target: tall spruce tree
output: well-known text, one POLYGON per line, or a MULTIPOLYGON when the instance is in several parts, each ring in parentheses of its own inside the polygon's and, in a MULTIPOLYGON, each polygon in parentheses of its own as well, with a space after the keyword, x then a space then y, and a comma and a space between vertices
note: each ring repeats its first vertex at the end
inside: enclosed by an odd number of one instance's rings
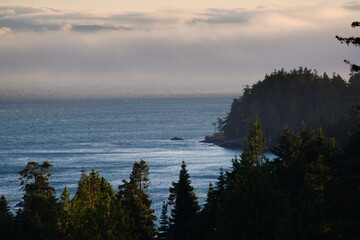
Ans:
POLYGON ((0 198, 0 239, 8 239, 10 240, 15 239, 14 225, 13 216, 10 211, 10 206, 9 208, 8 202, 5 196, 3 194, 0 198))
POLYGON ((26 166, 20 173, 20 181, 24 195, 23 199, 24 201, 24 208, 21 214, 23 230, 23 236, 27 239, 52 239, 56 238, 56 230, 57 204, 55 196, 55 190, 49 183, 49 179, 51 175, 50 169, 52 166, 47 160, 41 164, 37 162, 29 162, 26 166))
POLYGON ((358 216, 360 215, 360 210, 358 206, 360 201, 360 124, 358 130, 353 133, 349 138, 344 150, 343 154, 339 159, 334 170, 334 176, 331 182, 328 200, 330 202, 328 205, 328 218, 330 225, 329 235, 327 235, 328 239, 339 239, 343 240, 348 239, 358 239, 360 235, 360 220, 358 216))
POLYGON ((280 222, 281 214, 283 210, 283 201, 270 162, 264 157, 265 143, 260 120, 257 116, 253 122, 248 138, 247 147, 240 156, 240 159, 233 160, 233 171, 227 175, 231 181, 219 203, 221 207, 218 210, 218 218, 216 235, 218 239, 276 239, 276 233, 281 226, 280 222))
POLYGON ((266 140, 263 135, 262 126, 261 120, 260 119, 258 115, 255 115, 247 140, 247 145, 241 155, 241 159, 242 165, 258 166, 264 158, 264 154, 266 142, 266 140))
POLYGON ((232 161, 233 169, 232 173, 228 173, 227 183, 229 188, 231 188, 233 184, 237 181, 239 181, 239 177, 249 176, 250 172, 256 171, 262 162, 266 160, 264 153, 265 149, 266 140, 263 135, 262 128, 262 124, 260 119, 258 115, 256 115, 253 121, 247 140, 246 147, 241 154, 239 158, 235 157, 232 161))
POLYGON ((67 186, 65 186, 63 191, 60 197, 61 200, 59 208, 57 225, 60 238, 67 239, 71 239, 71 235, 68 235, 69 231, 70 217, 69 211, 71 206, 70 194, 67 186))
POLYGON ((178 182, 173 182, 172 184, 173 186, 169 188, 170 193, 168 201, 169 205, 172 206, 171 213, 170 224, 170 239, 175 240, 183 240, 187 239, 189 234, 190 222, 197 212, 199 208, 198 201, 194 191, 194 189, 191 185, 190 175, 188 173, 184 160, 182 163, 178 182))
POLYGON ((165 200, 163 203, 159 225, 160 223, 160 225, 158 229, 158 234, 157 239, 160 240, 168 240, 169 238, 169 230, 170 224, 168 214, 168 205, 165 200))
MULTIPOLYGON (((64 223, 68 225, 64 227, 66 231, 65 235, 67 239, 88 239, 92 240, 109 239, 122 239, 123 236, 119 234, 115 228, 116 222, 114 221, 115 203, 115 198, 113 189, 108 181, 101 177, 97 171, 93 170, 88 174, 84 171, 79 182, 77 191, 74 197, 71 201, 71 205, 68 211, 68 222, 64 223)), ((62 196, 64 198, 62 203, 64 207, 67 205, 67 195, 66 188, 62 196)))
POLYGON ((150 182, 148 177, 149 173, 149 168, 145 161, 141 160, 140 162, 135 162, 132 171, 130 175, 130 181, 123 180, 123 184, 119 186, 119 192, 117 193, 117 197, 118 201, 125 207, 131 222, 133 223, 135 227, 131 234, 134 239, 143 240, 150 240, 155 239, 156 233, 156 228, 154 222, 156 218, 154 214, 154 210, 151 209, 151 204, 152 202, 145 191, 148 187, 150 182))
POLYGON ((218 198, 220 198, 222 194, 226 189, 227 185, 227 181, 224 169, 222 167, 220 168, 219 177, 216 179, 218 180, 215 184, 215 192, 218 198))
POLYGON ((301 152, 301 148, 302 140, 300 136, 294 132, 288 125, 284 125, 282 132, 276 144, 271 148, 271 152, 276 156, 273 161, 275 168, 274 170, 277 175, 283 189, 287 192, 294 192, 301 185, 303 181, 304 169, 304 161, 300 158, 301 152))

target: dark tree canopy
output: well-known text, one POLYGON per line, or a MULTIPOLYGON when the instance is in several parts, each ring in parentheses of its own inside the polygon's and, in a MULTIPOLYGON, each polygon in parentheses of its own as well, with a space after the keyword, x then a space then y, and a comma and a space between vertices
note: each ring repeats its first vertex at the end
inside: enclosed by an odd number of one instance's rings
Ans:
POLYGON ((269 146, 276 142, 276 138, 281 132, 283 125, 286 124, 292 129, 299 130, 300 123, 304 122, 313 127, 322 126, 325 132, 339 139, 337 139, 341 144, 345 144, 347 134, 355 130, 354 124, 350 124, 351 118, 346 117, 352 106, 360 104, 360 73, 352 74, 348 83, 338 75, 334 75, 330 77, 325 73, 321 75, 310 69, 300 67, 289 72, 283 70, 275 71, 269 75, 265 76, 264 80, 244 89, 242 96, 232 102, 230 111, 222 122, 221 130, 227 139, 234 139, 240 142, 245 142, 244 140, 249 133, 253 119, 257 115, 261 118, 263 126, 263 131, 269 146), (339 123, 339 126, 334 126, 339 123))
POLYGON ((197 212, 199 208, 198 201, 194 191, 194 189, 191 185, 190 175, 188 173, 184 160, 182 163, 178 182, 173 182, 169 190, 170 192, 168 204, 172 207, 171 211, 170 224, 170 239, 178 240, 182 240, 187 238, 189 233, 190 226, 190 222, 197 212))
POLYGON ((122 204, 129 216, 131 222, 133 222, 135 227, 132 232, 131 235, 140 240, 150 240, 155 239, 156 233, 156 228, 154 222, 156 218, 154 214, 154 210, 151 209, 151 205, 152 201, 150 200, 148 195, 145 191, 148 187, 150 182, 148 177, 149 173, 149 168, 145 161, 141 160, 140 162, 135 162, 130 176, 130 181, 123 179, 123 184, 119 186, 119 191, 117 194, 117 198, 118 202, 122 204))
POLYGON ((47 160, 41 164, 37 162, 29 162, 26 166, 20 173, 20 183, 24 192, 24 207, 21 215, 24 226, 22 235, 31 239, 49 239, 51 235, 55 232, 56 226, 57 204, 55 196, 55 190, 49 183, 49 179, 51 175, 50 169, 52 166, 47 160))

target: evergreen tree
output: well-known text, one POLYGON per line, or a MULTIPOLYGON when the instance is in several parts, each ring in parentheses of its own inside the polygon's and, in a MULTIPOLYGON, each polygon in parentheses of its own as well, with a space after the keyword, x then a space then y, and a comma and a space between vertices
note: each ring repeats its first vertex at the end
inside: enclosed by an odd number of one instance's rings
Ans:
POLYGON ((210 212, 214 212, 216 208, 217 204, 217 198, 216 193, 214 189, 213 185, 210 181, 209 186, 207 196, 206 202, 204 206, 204 210, 210 212))
MULTIPOLYGON (((253 121, 248 137, 246 147, 240 155, 240 159, 236 157, 232 160, 233 168, 233 172, 228 174, 228 184, 230 189, 234 183, 240 181, 239 177, 249 176, 256 172, 261 163, 266 160, 264 154, 266 141, 264 137, 263 138, 262 126, 260 118, 256 115, 253 121)), ((242 179, 243 182, 246 179, 242 179)))
POLYGON ((331 182, 328 199, 331 203, 327 204, 328 207, 328 217, 330 225, 330 230, 328 236, 327 234, 328 239, 339 239, 343 240, 348 239, 357 239, 360 235, 360 231, 359 227, 360 223, 359 217, 360 211, 358 206, 360 201, 360 129, 352 134, 348 140, 348 142, 344 148, 344 153, 342 157, 340 157, 335 167, 334 175, 331 182))
POLYGON ((220 197, 225 190, 226 189, 227 181, 224 169, 221 166, 219 176, 217 179, 218 180, 215 185, 215 191, 218 198, 220 198, 220 197))
POLYGON ((219 214, 218 221, 216 225, 216 235, 218 239, 276 239, 276 233, 279 229, 281 225, 281 218, 284 206, 283 199, 273 173, 273 169, 270 163, 264 156, 265 144, 265 140, 263 136, 260 119, 256 117, 253 123, 248 138, 247 147, 243 152, 240 157, 233 160, 233 171, 227 175, 231 180, 229 185, 219 203, 220 205, 218 209, 219 214))
POLYGON ((117 195, 118 202, 120 202, 125 208, 128 213, 130 220, 136 227, 132 233, 133 238, 140 240, 148 240, 155 239, 156 233, 156 229, 154 223, 156 218, 154 214, 154 210, 151 209, 151 204, 152 202, 149 198, 146 192, 145 192, 149 185, 149 168, 145 161, 141 160, 139 163, 135 161, 132 171, 130 175, 130 181, 123 180, 123 184, 119 186, 119 191, 117 195))
POLYGON ((67 239, 71 239, 71 235, 67 235, 69 232, 70 216, 69 211, 71 206, 70 195, 70 194, 68 189, 66 185, 60 197, 61 201, 60 203, 58 221, 57 225, 59 233, 60 238, 67 239))
MULTIPOLYGON (((356 46, 360 46, 360 37, 351 37, 343 38, 345 37, 336 36, 337 39, 342 43, 346 43, 347 45, 352 44, 356 46)), ((350 63, 350 61, 346 60, 343 61, 351 66, 351 71, 355 72, 359 72, 360 70, 360 66, 355 64, 350 63)), ((360 26, 360 22, 354 21, 356 22, 352 22, 351 27, 355 28, 360 26)))
POLYGON ((284 125, 282 132, 277 142, 271 149, 272 153, 276 156, 273 161, 275 167, 275 171, 282 186, 284 191, 289 192, 296 192, 297 188, 302 184, 303 180, 304 170, 305 168, 303 159, 300 159, 301 149, 302 140, 299 134, 294 133, 288 125, 284 125))
MULTIPOLYGON (((93 170, 87 175, 84 171, 79 182, 77 191, 73 199, 72 199, 70 208, 68 211, 68 223, 66 220, 64 228, 66 230, 65 235, 67 239, 88 239, 92 240, 109 239, 123 239, 123 236, 119 233, 115 227, 116 225, 114 213, 115 213, 115 197, 114 192, 109 182, 99 175, 99 173, 93 170)), ((64 208, 66 208, 68 197, 67 189, 65 189, 62 195, 63 200, 62 204, 64 208)))
POLYGON ((168 205, 164 200, 163 204, 160 219, 160 225, 158 229, 158 235, 157 239, 160 240, 168 240, 169 238, 169 230, 170 224, 168 214, 168 205))
POLYGON ((185 162, 183 161, 182 163, 178 182, 173 182, 172 184, 173 186, 169 188, 170 193, 168 201, 169 205, 172 206, 170 222, 170 239, 177 240, 184 240, 188 238, 190 226, 189 227, 190 222, 197 212, 199 208, 198 201, 193 188, 190 184, 191 184, 190 176, 187 171, 185 162))
POLYGON ((197 232, 193 230, 191 235, 192 235, 190 239, 199 240, 203 239, 206 240, 214 239, 216 232, 216 219, 217 213, 219 192, 216 192, 212 184, 213 183, 209 183, 209 188, 208 190, 206 202, 202 210, 198 213, 195 221, 193 221, 192 228, 196 228, 197 226, 197 232))
POLYGON ((50 169, 52 165, 46 161, 41 164, 34 162, 29 162, 26 166, 20 173, 20 182, 22 186, 22 190, 25 192, 23 197, 24 203, 24 208, 21 214, 22 218, 22 223, 25 239, 55 239, 57 234, 56 231, 57 204, 55 196, 55 189, 49 185, 49 179, 51 175, 50 169))
POLYGON ((8 206, 8 202, 5 196, 3 194, 0 198, 0 239, 7 239, 12 240, 10 239, 15 239, 13 216, 10 211, 10 207, 8 206))
POLYGON ((263 159, 265 150, 266 140, 263 135, 262 126, 261 120, 260 119, 258 115, 255 115, 250 132, 249 133, 247 141, 247 145, 241 155, 241 161, 243 165, 247 165, 258 166, 263 159))

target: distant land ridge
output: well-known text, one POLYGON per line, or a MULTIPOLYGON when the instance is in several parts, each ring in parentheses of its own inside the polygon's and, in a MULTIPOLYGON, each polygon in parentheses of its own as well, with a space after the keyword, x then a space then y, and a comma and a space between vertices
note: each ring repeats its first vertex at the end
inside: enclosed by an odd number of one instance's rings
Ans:
POLYGON ((345 142, 349 133, 354 131, 360 118, 360 109, 356 106, 360 104, 360 73, 351 73, 348 81, 346 81, 339 75, 334 73, 330 78, 326 73, 319 75, 316 70, 301 67, 288 72, 282 69, 265 76, 264 80, 260 81, 253 85, 244 88, 242 96, 233 100, 230 111, 224 118, 219 118, 216 123, 219 133, 206 137, 204 142, 210 142, 220 146, 233 148, 244 147, 245 143, 245 139, 251 126, 250 125, 255 116, 258 115, 262 121, 264 134, 269 145, 275 142, 281 131, 282 127, 286 124, 293 129, 298 130, 302 122, 314 127, 321 127, 328 136, 336 138, 341 145, 345 142))

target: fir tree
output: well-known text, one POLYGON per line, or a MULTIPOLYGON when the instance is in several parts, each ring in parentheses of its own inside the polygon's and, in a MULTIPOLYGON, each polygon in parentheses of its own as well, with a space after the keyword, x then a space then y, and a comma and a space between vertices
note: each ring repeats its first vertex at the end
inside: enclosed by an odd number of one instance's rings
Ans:
POLYGON ((215 185, 215 192, 218 198, 220 198, 220 197, 225 190, 227 185, 227 181, 224 169, 221 166, 219 176, 217 179, 218 180, 215 185))
POLYGON ((168 205, 164 200, 163 204, 160 219, 160 225, 158 229, 158 235, 157 239, 160 240, 168 240, 169 238, 169 230, 170 224, 168 214, 168 205))
POLYGON ((188 238, 188 236, 190 225, 189 227, 190 222, 197 212, 199 208, 198 201, 193 188, 190 184, 191 184, 190 176, 187 171, 185 162, 183 160, 179 176, 179 181, 175 183, 174 181, 172 184, 173 186, 169 188, 170 193, 168 202, 170 206, 172 206, 170 222, 170 239, 177 240, 183 240, 188 238))
POLYGON ((61 200, 58 215, 59 213, 57 227, 58 227, 59 235, 64 239, 71 239, 71 235, 67 235, 69 232, 68 228, 69 228, 70 221, 70 217, 69 212, 71 205, 70 198, 70 194, 68 189, 66 185, 60 197, 61 200))
MULTIPOLYGON (((277 142, 271 149, 272 153, 276 156, 273 161, 275 168, 275 172, 277 175, 284 190, 288 192, 295 192, 297 188, 302 184, 303 180, 304 170, 305 168, 303 159, 300 158, 301 150, 302 138, 291 129, 288 125, 284 125, 282 132, 277 142)), ((305 128, 305 124, 303 127, 305 128)))
POLYGON ((283 207, 283 201, 274 175, 270 164, 264 156, 265 144, 260 119, 256 117, 252 125, 248 138, 247 145, 240 157, 233 160, 233 171, 227 175, 230 183, 219 203, 218 214, 219 214, 218 221, 216 225, 216 235, 218 239, 276 239, 276 232, 281 225, 280 220, 283 207))
POLYGON ((127 209, 130 220, 136 227, 132 234, 135 239, 144 240, 148 240, 155 239, 156 234, 156 230, 154 222, 156 218, 154 214, 154 210, 151 209, 151 204, 152 202, 145 191, 149 185, 149 168, 145 161, 141 160, 139 163, 135 161, 132 171, 130 175, 130 181, 123 180, 123 184, 119 186, 119 191, 117 195, 118 202, 119 202, 127 209))
MULTIPOLYGON (((81 178, 78 184, 77 192, 71 202, 71 206, 68 211, 69 219, 68 225, 64 228, 67 230, 66 235, 67 239, 121 239, 115 228, 116 224, 114 214, 115 210, 115 199, 114 192, 109 182, 104 179, 99 173, 93 170, 88 175, 83 171, 81 178)), ((66 206, 67 198, 66 188, 63 194, 63 206, 66 206)))
POLYGON ((24 236, 30 239, 54 239, 56 235, 57 202, 55 196, 55 189, 49 185, 49 179, 51 175, 50 169, 52 165, 46 161, 41 164, 34 162, 29 162, 26 166, 20 173, 20 182, 25 193, 23 198, 24 200, 24 207, 22 216, 24 236))
POLYGON ((265 149, 266 141, 263 135, 262 126, 262 124, 260 119, 258 115, 256 115, 253 121, 252 126, 249 133, 247 141, 247 145, 241 155, 241 161, 243 165, 247 165, 258 166, 263 159, 265 149))
POLYGON ((0 198, 0 239, 10 239, 8 240, 14 239, 15 235, 14 231, 14 227, 13 216, 10 211, 10 207, 8 206, 8 202, 5 196, 3 194, 0 198))
POLYGON ((206 202, 204 206, 204 210, 210 212, 214 212, 216 208, 217 202, 217 198, 216 193, 214 189, 213 185, 210 181, 209 186, 207 196, 206 202))

